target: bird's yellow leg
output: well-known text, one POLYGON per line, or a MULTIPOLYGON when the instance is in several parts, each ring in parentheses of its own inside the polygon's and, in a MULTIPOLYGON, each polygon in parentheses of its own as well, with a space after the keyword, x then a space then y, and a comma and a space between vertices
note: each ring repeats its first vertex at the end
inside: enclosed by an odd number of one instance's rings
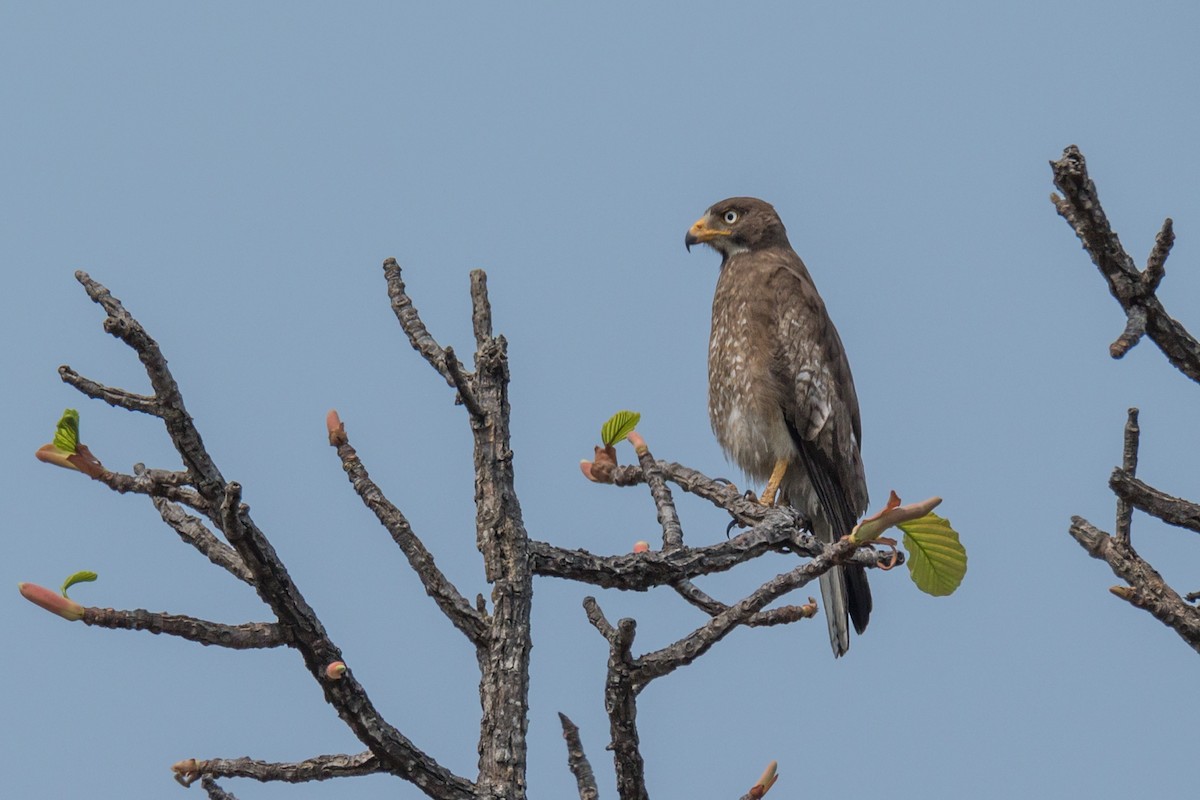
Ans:
POLYGON ((779 489, 789 462, 788 459, 778 459, 775 464, 767 485, 762 494, 759 501, 761 505, 768 506, 775 506, 779 489))

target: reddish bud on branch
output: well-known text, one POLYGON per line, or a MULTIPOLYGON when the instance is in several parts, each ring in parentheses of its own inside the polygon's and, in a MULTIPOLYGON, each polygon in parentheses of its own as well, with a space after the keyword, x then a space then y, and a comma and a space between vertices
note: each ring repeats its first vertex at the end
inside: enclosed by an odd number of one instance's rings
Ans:
POLYGON ((76 621, 82 618, 84 613, 84 607, 59 593, 38 585, 26 582, 18 583, 20 594, 31 602, 50 612, 70 621, 76 621))
POLYGON ((335 409, 331 409, 327 414, 326 419, 326 424, 330 444, 334 446, 339 446, 348 442, 345 430, 344 425, 335 409))

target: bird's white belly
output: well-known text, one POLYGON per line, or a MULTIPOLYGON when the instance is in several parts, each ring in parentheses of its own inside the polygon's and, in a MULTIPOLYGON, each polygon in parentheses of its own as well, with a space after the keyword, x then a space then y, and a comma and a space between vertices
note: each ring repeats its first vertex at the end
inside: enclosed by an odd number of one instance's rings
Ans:
POLYGON ((781 458, 792 459, 796 456, 796 448, 781 413, 777 412, 765 414, 733 405, 720 429, 715 432, 729 459, 742 468, 752 480, 762 481, 768 478, 775 463, 781 458))

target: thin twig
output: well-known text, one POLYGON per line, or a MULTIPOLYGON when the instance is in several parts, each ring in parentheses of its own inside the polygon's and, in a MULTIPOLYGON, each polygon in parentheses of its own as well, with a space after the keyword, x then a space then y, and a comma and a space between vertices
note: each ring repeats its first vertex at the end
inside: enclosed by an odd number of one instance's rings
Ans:
POLYGON ((708 623, 667 647, 640 657, 637 662, 641 668, 635 678, 639 688, 654 679, 666 675, 683 666, 690 664, 775 599, 807 584, 840 562, 858 546, 845 539, 828 546, 824 554, 768 581, 745 598, 711 619, 708 623))
POLYGON ((59 366, 59 373, 62 380, 90 398, 102 400, 115 407, 156 416, 162 416, 162 410, 155 397, 133 393, 124 390, 106 386, 81 375, 67 365, 59 366))
MULTIPOLYGON (((748 627, 764 627, 790 623, 814 617, 818 609, 815 599, 810 597, 808 603, 801 605, 789 605, 758 612, 747 617, 741 624, 748 627)), ((672 588, 688 602, 713 617, 717 616, 728 611, 729 606, 713 598, 698 588, 689 580, 684 579, 673 584, 672 588)))
POLYGON ((352 486, 365 505, 373 512, 402 551, 430 597, 434 599, 442 613, 478 648, 486 642, 488 630, 484 615, 474 608, 437 566, 433 556, 414 532, 404 514, 390 502, 370 476, 355 449, 351 446, 343 430, 335 445, 344 470, 352 486))
POLYGON ((206 527, 201 519, 188 514, 177 504, 160 497, 153 497, 152 502, 165 523, 175 530, 182 540, 191 545, 206 556, 211 562, 224 569, 247 584, 253 584, 253 577, 234 549, 229 545, 219 539, 206 527))
POLYGON ((683 547, 683 534, 681 525, 671 492, 655 459, 647 447, 642 443, 637 449, 638 459, 657 510, 657 518, 662 530, 663 552, 669 552, 683 547))
POLYGON ((135 465, 135 475, 112 472, 106 472, 97 479, 111 489, 122 494, 130 493, 147 495, 153 498, 160 498, 184 504, 208 516, 212 513, 212 506, 197 490, 171 479, 170 476, 182 476, 186 473, 175 473, 158 470, 143 470, 139 472, 135 465))

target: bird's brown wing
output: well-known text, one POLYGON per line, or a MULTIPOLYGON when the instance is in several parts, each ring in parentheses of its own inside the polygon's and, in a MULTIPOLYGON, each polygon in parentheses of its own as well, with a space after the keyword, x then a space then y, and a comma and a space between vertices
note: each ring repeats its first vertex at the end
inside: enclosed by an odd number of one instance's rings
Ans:
MULTIPOLYGON (((777 329, 772 371, 779 389, 780 408, 799 455, 794 475, 785 484, 790 502, 807 515, 819 537, 829 542, 848 534, 867 506, 867 491, 860 451, 861 431, 857 398, 849 365, 839 336, 801 259, 789 249, 758 254, 778 260, 780 268, 773 276, 772 285, 777 311, 777 329)), ((836 568, 821 582, 834 650, 839 656, 849 644, 844 621, 847 614, 860 634, 866 627, 872 604, 865 573, 860 567, 836 568)))

